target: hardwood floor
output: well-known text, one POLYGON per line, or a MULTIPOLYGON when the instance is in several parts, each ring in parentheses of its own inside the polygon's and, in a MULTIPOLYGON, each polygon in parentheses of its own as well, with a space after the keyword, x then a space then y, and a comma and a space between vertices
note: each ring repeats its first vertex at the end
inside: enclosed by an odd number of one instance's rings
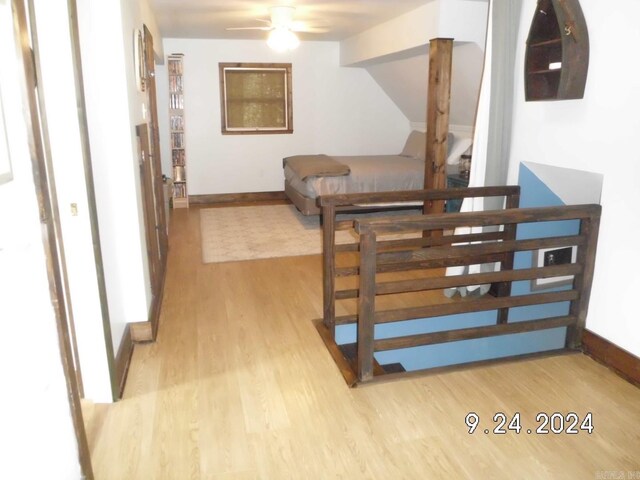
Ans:
POLYGON ((640 478, 640 390, 584 355, 570 355, 475 369, 353 389, 348 388, 310 320, 322 316, 320 258, 316 256, 204 265, 201 261, 198 208, 172 211, 168 269, 157 343, 135 347, 123 400, 113 405, 87 406, 85 410, 94 470, 98 479, 335 479, 520 478, 640 478), (593 414, 593 434, 535 434, 537 412, 575 412, 582 418, 589 412, 593 414), (523 430, 502 435, 483 432, 495 428, 494 413, 503 412, 510 418, 519 411, 523 430), (480 417, 480 427, 469 435, 464 416, 473 411, 480 417))

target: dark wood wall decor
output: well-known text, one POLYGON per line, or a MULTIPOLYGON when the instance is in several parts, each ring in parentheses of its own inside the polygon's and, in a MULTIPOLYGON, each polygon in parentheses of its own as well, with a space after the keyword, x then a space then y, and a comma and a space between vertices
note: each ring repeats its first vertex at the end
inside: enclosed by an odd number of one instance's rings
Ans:
POLYGON ((538 0, 528 37, 525 60, 525 97, 527 101, 575 99, 583 98, 588 70, 589 54, 589 39, 585 19, 578 0, 538 0))

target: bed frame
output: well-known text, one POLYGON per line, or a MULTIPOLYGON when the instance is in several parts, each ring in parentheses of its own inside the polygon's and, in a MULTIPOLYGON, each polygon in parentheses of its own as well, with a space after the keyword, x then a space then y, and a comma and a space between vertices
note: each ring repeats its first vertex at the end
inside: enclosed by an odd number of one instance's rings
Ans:
MULTIPOLYGON (((311 198, 303 195, 294 188, 285 179, 285 195, 304 216, 322 214, 322 210, 319 203, 319 197, 315 198, 311 198)), ((396 210, 415 208, 421 208, 421 206, 414 202, 413 205, 371 206, 360 206, 349 203, 335 207, 335 212, 353 212, 376 211, 387 210, 391 209, 396 210)), ((380 192, 386 194, 401 194, 406 192, 399 191, 397 192, 380 192)))
POLYGON ((290 183, 285 179, 285 186, 284 190, 287 197, 296 207, 303 215, 316 215, 320 213, 320 208, 316 204, 316 199, 309 198, 303 195, 290 185, 290 183))

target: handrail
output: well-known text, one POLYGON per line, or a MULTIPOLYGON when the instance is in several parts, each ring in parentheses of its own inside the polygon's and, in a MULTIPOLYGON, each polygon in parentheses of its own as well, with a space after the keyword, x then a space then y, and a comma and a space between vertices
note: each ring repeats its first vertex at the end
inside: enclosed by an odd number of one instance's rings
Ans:
MULTIPOLYGON (((333 338, 335 330, 336 277, 345 274, 344 270, 336 268, 336 253, 346 251, 358 251, 355 245, 336 245, 335 237, 337 229, 346 227, 354 222, 336 222, 337 210, 364 205, 374 209, 376 205, 389 208, 387 204, 394 204, 392 208, 398 208, 399 204, 470 198, 506 197, 506 209, 519 207, 520 186, 494 186, 485 187, 422 190, 324 195, 317 198, 316 203, 321 208, 323 232, 323 322, 333 338)), ((425 238, 406 240, 390 240, 379 246, 380 251, 391 250, 401 247, 429 247, 449 244, 453 242, 465 242, 485 240, 515 240, 515 229, 508 226, 501 232, 425 238)), ((513 265, 513 255, 503 255, 493 261, 501 261, 504 269, 511 269, 513 265)), ((499 295, 504 296, 509 295, 511 283, 503 283, 498 286, 499 295)), ((346 271, 346 275, 357 275, 357 268, 346 271)))
POLYGON ((593 277, 601 208, 598 204, 573 206, 515 209, 468 213, 428 215, 356 220, 355 227, 360 236, 360 253, 358 301, 358 315, 333 318, 337 324, 357 322, 357 376, 359 383, 373 380, 374 352, 454 341, 541 330, 567 326, 565 348, 574 349, 580 346, 585 323, 593 277), (514 252, 522 250, 536 250, 550 245, 573 246, 577 248, 576 263, 519 270, 503 269, 498 272, 429 279, 406 280, 382 283, 376 280, 376 273, 389 264, 381 264, 382 260, 406 265, 406 258, 386 256, 378 253, 378 235, 392 232, 397 233, 436 230, 466 226, 509 225, 513 228, 525 223, 561 221, 578 220, 580 224, 579 235, 484 243, 475 245, 449 245, 418 252, 425 260, 415 263, 415 268, 429 268, 445 259, 467 257, 467 264, 473 264, 483 255, 508 252, 513 256, 514 252), (438 288, 448 285, 472 285, 482 281, 509 283, 515 280, 545 278, 560 274, 573 274, 573 289, 513 296, 483 297, 455 302, 448 302, 391 310, 377 310, 376 297, 392 293, 413 292, 438 288), (383 339, 374 339, 374 328, 376 324, 489 310, 502 309, 507 314, 494 325, 383 339), (509 309, 529 305, 556 303, 563 301, 570 301, 569 313, 565 316, 509 323, 507 319, 509 309))
POLYGON ((601 209, 600 205, 579 205, 552 207, 530 208, 522 208, 511 210, 505 210, 474 212, 423 215, 405 216, 399 216, 392 218, 357 219, 355 223, 355 230, 360 234, 371 232, 378 234, 411 232, 429 230, 434 230, 467 226, 492 226, 509 224, 578 219, 587 219, 592 217, 601 209))

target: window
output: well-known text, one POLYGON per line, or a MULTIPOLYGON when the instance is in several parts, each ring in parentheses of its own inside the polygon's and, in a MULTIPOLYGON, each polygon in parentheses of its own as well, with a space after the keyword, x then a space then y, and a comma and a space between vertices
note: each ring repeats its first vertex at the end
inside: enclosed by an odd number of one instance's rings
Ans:
POLYGON ((231 63, 219 63, 221 98, 222 134, 264 134, 293 133, 292 112, 291 64, 231 63))

